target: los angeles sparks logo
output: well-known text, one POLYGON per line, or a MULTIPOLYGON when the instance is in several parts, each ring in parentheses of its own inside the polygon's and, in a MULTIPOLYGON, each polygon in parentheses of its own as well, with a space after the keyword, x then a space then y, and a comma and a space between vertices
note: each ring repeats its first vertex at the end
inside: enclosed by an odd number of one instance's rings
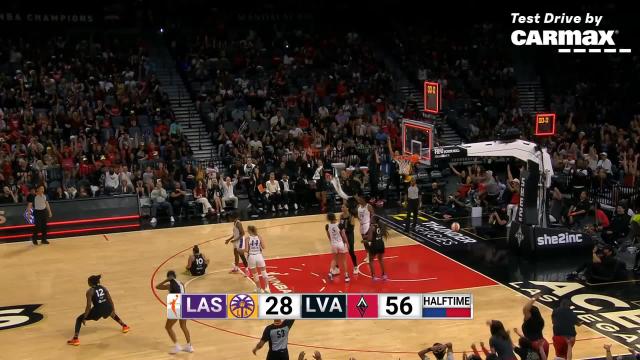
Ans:
POLYGON ((181 319, 181 294, 167 294, 167 319, 181 319))
POLYGON ((257 313, 256 308, 257 300, 254 296, 247 294, 237 294, 230 297, 228 308, 230 318, 239 318, 243 319, 250 318, 256 318, 257 313))

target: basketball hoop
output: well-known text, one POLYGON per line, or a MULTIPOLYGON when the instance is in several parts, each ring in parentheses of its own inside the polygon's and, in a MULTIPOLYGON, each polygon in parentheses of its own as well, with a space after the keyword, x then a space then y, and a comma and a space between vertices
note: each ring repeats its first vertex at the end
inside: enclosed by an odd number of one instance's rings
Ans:
POLYGON ((413 166, 419 161, 419 156, 416 154, 412 154, 408 155, 399 155, 396 159, 399 165, 399 174, 407 176, 412 174, 413 170, 413 166))

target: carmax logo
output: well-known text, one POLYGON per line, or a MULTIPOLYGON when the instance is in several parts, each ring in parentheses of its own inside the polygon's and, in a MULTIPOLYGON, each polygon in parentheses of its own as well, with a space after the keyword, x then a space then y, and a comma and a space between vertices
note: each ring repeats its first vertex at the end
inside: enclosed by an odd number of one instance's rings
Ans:
MULTIPOLYGON (((617 48, 616 42, 613 37, 618 34, 618 30, 526 30, 518 29, 511 32, 511 41, 514 46, 558 46, 558 53, 631 53, 631 48, 617 48)), ((551 13, 546 13, 543 17, 539 14, 528 16, 521 15, 518 13, 512 13, 512 24, 589 24, 598 27, 601 23, 603 16, 595 16, 588 13, 584 18, 580 16, 555 15, 551 13)))

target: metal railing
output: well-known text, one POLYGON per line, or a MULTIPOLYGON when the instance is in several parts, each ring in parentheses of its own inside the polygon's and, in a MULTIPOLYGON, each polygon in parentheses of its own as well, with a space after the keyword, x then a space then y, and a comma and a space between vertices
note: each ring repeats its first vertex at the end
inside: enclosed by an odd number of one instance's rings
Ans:
POLYGON ((626 201, 627 207, 638 207, 640 204, 640 182, 637 181, 631 186, 609 179, 601 179, 591 176, 587 178, 580 177, 570 174, 565 174, 561 173, 554 176, 553 181, 563 193, 568 193, 573 197, 579 196, 579 191, 587 191, 590 202, 597 202, 601 205, 607 207, 615 207, 626 201))

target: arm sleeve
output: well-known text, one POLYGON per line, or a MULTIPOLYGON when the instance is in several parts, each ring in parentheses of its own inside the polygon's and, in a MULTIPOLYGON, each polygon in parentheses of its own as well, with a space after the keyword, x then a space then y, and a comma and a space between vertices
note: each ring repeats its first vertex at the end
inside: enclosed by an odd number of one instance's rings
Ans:
POLYGON ((261 339, 261 341, 269 342, 270 338, 269 340, 270 336, 269 335, 271 327, 270 326, 266 326, 264 330, 261 339))

